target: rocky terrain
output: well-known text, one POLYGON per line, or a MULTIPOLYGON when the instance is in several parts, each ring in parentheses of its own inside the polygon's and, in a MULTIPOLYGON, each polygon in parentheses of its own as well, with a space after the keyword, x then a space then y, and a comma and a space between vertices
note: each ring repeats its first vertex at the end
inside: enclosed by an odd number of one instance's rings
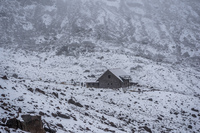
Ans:
MULTIPOLYGON (((1 93, 0 98, 0 119, 1 125, 4 125, 10 119, 16 118, 20 121, 24 120, 20 117, 23 115, 41 116, 45 131, 58 132, 148 132, 200 132, 200 85, 199 81, 200 77, 200 73, 194 69, 181 65, 174 65, 154 62, 150 60, 133 56, 111 52, 102 53, 88 54, 81 56, 77 59, 76 57, 56 56, 52 53, 41 54, 33 53, 26 53, 22 51, 19 53, 9 50, 1 49, 1 68, 0 89, 1 93), (81 82, 87 81, 96 77, 108 68, 113 68, 119 67, 130 73, 134 82, 138 84, 127 89, 119 89, 115 90, 109 89, 100 89, 88 88, 81 86, 81 82)), ((9 131, 14 132, 22 132, 22 130, 0 126, 0 131, 5 132, 9 131)))
POLYGON ((170 0, 166 1, 162 0, 133 0, 65 0, 52 0, 48 1, 34 0, 0 0, 0 42, 1 42, 0 46, 9 48, 39 51, 57 51, 57 55, 64 54, 70 56, 77 56, 81 53, 98 51, 102 51, 111 46, 121 47, 130 49, 136 55, 151 59, 155 61, 185 63, 198 67, 200 61, 199 56, 200 30, 200 17, 199 0, 194 0, 190 1, 186 0, 170 0))
POLYGON ((166 1, 162 0, 50 0, 0 0, 0 120, 0 132, 4 133, 39 132, 61 133, 70 132, 92 132, 96 133, 103 132, 129 133, 138 132, 191 132, 195 133, 200 132, 200 39, 200 0, 170 0, 166 1), (85 88, 85 82, 97 79, 105 71, 111 68, 120 68, 131 75, 134 85, 128 88, 121 88, 116 90, 108 89, 85 88))

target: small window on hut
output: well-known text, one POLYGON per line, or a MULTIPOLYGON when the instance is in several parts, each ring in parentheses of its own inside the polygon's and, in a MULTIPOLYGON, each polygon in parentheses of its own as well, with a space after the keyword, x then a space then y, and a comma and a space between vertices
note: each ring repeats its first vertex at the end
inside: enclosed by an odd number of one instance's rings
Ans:
POLYGON ((108 78, 111 78, 111 75, 108 75, 108 78))

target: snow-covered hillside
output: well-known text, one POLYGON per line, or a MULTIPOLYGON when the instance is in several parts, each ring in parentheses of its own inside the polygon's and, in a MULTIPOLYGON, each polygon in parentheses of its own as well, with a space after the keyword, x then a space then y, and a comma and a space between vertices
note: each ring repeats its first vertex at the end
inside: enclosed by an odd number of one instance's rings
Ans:
POLYGON ((127 132, 131 133, 136 132, 200 132, 200 14, 200 0, 137 0, 0 0, 0 132, 22 132, 24 131, 8 128, 5 124, 12 118, 16 118, 21 121, 24 120, 22 115, 27 114, 42 116, 42 121, 47 130, 60 133, 69 132, 92 132, 96 133, 105 132, 127 132), (103 72, 111 68, 120 68, 130 74, 135 85, 128 88, 122 88, 117 90, 86 88, 84 83, 87 81, 95 81, 103 72))
MULTIPOLYGON (((122 52, 116 52, 115 50, 108 52, 98 52, 85 54, 78 57, 68 56, 55 56, 55 53, 44 53, 40 54, 33 52, 26 53, 24 50, 19 53, 1 48, 0 51, 0 73, 2 78, 5 74, 8 78, 8 80, 0 78, 0 119, 2 124, 5 119, 16 117, 20 107, 19 120, 23 114, 41 115, 44 123, 48 123, 53 130, 59 132, 200 132, 200 116, 200 73, 194 69, 181 65, 159 63, 146 59, 129 55, 128 51, 122 52), (72 81, 77 82, 83 82, 92 79, 93 75, 97 76, 101 74, 108 68, 116 68, 114 67, 122 68, 133 77, 133 82, 138 83, 138 85, 125 90, 123 89, 116 90, 106 89, 96 89, 88 88, 78 85, 73 85, 72 81)), ((0 125, 0 132, 6 132, 6 128, 0 125)), ((13 132, 20 132, 19 130, 9 129, 13 132)))
POLYGON ((199 0, 194 0, 190 1, 186 0, 170 0, 166 1, 162 0, 94 0, 58 0, 44 1, 36 0, 32 1, 22 0, 2 0, 0 3, 0 46, 12 48, 22 48, 28 50, 42 51, 59 50, 64 49, 68 54, 69 48, 78 52, 86 51, 81 49, 80 51, 79 47, 86 47, 84 42, 91 44, 88 49, 101 45, 101 41, 107 48, 111 44, 117 46, 122 46, 131 49, 136 55, 163 62, 188 62, 193 66, 199 67, 200 57, 199 59, 200 53, 199 47, 200 41, 200 4, 199 0))
POLYGON ((200 72, 192 68, 179 64, 171 64, 155 62, 141 57, 132 56, 132 54, 128 54, 128 50, 124 49, 123 52, 113 50, 109 52, 102 52, 86 53, 78 57, 68 56, 56 56, 55 53, 43 53, 39 54, 36 52, 32 52, 26 53, 25 51, 21 51, 18 53, 11 50, 6 50, 1 48, 0 53, 2 58, 0 59, 1 63, 0 70, 1 75, 7 75, 11 77, 16 74, 20 78, 27 79, 35 81, 46 81, 58 83, 64 82, 71 83, 71 81, 78 82, 84 82, 90 80, 95 80, 100 75, 108 69, 113 68, 120 68, 131 74, 133 81, 142 85, 151 87, 151 85, 155 89, 180 92, 193 95, 198 94, 200 87, 200 72))

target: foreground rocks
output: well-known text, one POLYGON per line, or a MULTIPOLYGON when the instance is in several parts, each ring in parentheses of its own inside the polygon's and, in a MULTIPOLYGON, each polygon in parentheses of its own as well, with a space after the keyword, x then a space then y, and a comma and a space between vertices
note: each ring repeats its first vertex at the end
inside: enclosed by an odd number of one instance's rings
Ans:
POLYGON ((6 124, 6 126, 8 126, 10 128, 19 129, 17 128, 22 129, 24 128, 24 127, 23 123, 15 118, 11 119, 9 119, 6 124))
POLYGON ((68 100, 68 103, 71 104, 72 104, 79 107, 83 107, 83 105, 78 102, 77 102, 71 98, 71 99, 68 100))
POLYGON ((2 78, 1 76, 2 79, 7 80, 8 80, 7 76, 5 74, 2 78))
POLYGON ((18 129, 19 127, 19 129, 33 133, 45 133, 45 131, 43 127, 42 121, 41 120, 41 116, 35 116, 27 115, 23 115, 21 116, 24 121, 25 122, 22 122, 16 119, 17 118, 9 119, 7 122, 5 126, 6 126, 10 128, 18 129))

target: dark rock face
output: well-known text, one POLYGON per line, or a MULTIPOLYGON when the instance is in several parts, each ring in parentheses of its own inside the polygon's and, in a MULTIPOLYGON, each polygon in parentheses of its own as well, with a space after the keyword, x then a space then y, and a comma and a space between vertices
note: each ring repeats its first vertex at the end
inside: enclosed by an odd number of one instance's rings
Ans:
POLYGON ((147 132, 152 133, 151 129, 145 126, 143 127, 147 132))
POLYGON ((45 129, 44 131, 43 126, 41 119, 41 116, 34 116, 26 115, 22 115, 22 119, 24 120, 24 129, 22 130, 28 131, 32 133, 45 133, 45 129))
POLYGON ((56 112, 58 113, 52 113, 53 118, 54 117, 58 117, 57 116, 61 118, 68 119, 70 119, 70 116, 68 114, 64 114, 60 112, 56 112))
POLYGON ((59 112, 57 112, 58 117, 60 117, 66 119, 70 119, 70 116, 69 116, 65 114, 63 114, 59 112))
POLYGON ((52 94, 56 97, 58 98, 58 93, 54 92, 52 94))
POLYGON ((117 128, 117 126, 112 122, 108 123, 113 127, 117 128))
POLYGON ((76 106, 81 107, 83 107, 83 105, 82 105, 78 102, 74 101, 73 99, 69 99, 68 102, 68 103, 73 104, 76 106))
POLYGON ((10 128, 19 129, 17 128, 23 129, 23 123, 18 120, 15 118, 11 119, 9 119, 6 124, 6 126, 8 126, 10 128))
POLYGON ((189 127, 187 128, 192 129, 192 126, 190 125, 187 126, 189 127))
POLYGON ((5 94, 1 94, 2 97, 6 97, 6 95, 5 94))
POLYGON ((13 74, 12 77, 17 78, 18 78, 18 75, 17 74, 13 74))
POLYGON ((40 110, 39 115, 44 116, 45 114, 45 113, 41 111, 40 110))
POLYGON ((153 101, 153 99, 151 98, 147 99, 150 101, 153 101))
POLYGON ((58 125, 56 126, 63 128, 63 125, 59 123, 55 125, 58 125))
POLYGON ((45 133, 45 129, 44 131, 43 126, 41 119, 41 116, 34 116, 26 115, 22 115, 22 120, 23 118, 24 122, 22 122, 18 120, 15 118, 11 119, 7 121, 6 126, 8 126, 10 128, 18 129, 19 127, 19 129, 33 133, 45 133))
POLYGON ((151 129, 149 127, 145 126, 141 127, 138 128, 143 129, 147 132, 150 133, 152 133, 151 129))
POLYGON ((8 80, 8 79, 6 75, 0 78, 3 78, 1 79, 7 80, 8 80))
POLYGON ((45 127, 44 130, 50 133, 55 133, 57 132, 53 129, 45 127))
POLYGON ((36 88, 35 91, 45 95, 45 92, 42 90, 38 88, 36 88))
POLYGON ((33 89, 32 88, 28 88, 29 91, 33 92, 33 89))
POLYGON ((194 108, 191 108, 191 110, 195 112, 199 112, 199 110, 194 108))

